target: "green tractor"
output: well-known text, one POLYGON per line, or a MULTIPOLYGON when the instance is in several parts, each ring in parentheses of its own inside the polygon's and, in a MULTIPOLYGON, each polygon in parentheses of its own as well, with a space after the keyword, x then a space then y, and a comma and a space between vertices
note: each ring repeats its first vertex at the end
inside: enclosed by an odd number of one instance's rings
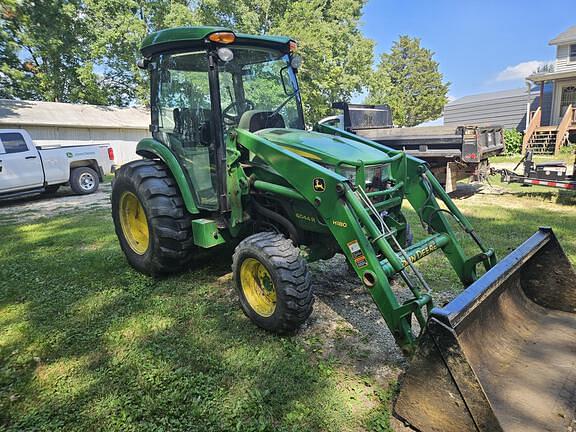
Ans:
POLYGON ((140 66, 151 73, 151 137, 140 141, 136 152, 144 158, 124 165, 117 171, 112 192, 112 213, 118 238, 129 263, 140 272, 156 276, 185 270, 207 251, 221 256, 235 246, 232 261, 233 276, 243 312, 258 326, 277 333, 292 333, 309 318, 314 300, 307 262, 342 254, 372 297, 401 349, 412 359, 395 406, 395 414, 422 431, 530 431, 545 423, 554 431, 573 418, 576 352, 576 274, 550 229, 541 229, 500 263, 493 250, 483 244, 472 227, 422 161, 356 135, 320 123, 306 130, 297 77, 300 62, 295 42, 285 37, 253 36, 218 27, 189 27, 163 30, 148 36, 143 42, 140 66), (467 290, 443 308, 433 308, 429 285, 413 263, 436 251, 442 251, 467 290), (401 208, 406 200, 415 210, 429 235, 414 242, 401 208), (390 286, 391 278, 399 276, 410 289, 413 297, 400 303, 390 286), (466 231, 479 249, 475 255, 467 256, 453 229, 466 231))

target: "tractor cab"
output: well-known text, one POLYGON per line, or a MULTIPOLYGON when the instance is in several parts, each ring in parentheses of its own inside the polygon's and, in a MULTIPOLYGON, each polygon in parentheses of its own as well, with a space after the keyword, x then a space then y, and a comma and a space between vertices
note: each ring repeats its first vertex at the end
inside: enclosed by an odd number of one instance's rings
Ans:
POLYGON ((196 27, 184 29, 169 29, 152 34, 144 41, 142 51, 145 57, 141 64, 151 72, 152 135, 154 139, 168 147, 176 157, 186 174, 198 208, 205 210, 226 210, 226 141, 233 129, 240 128, 253 132, 268 128, 305 129, 296 75, 300 57, 294 56, 295 42, 284 37, 257 37, 233 33, 226 29, 211 27, 196 27))

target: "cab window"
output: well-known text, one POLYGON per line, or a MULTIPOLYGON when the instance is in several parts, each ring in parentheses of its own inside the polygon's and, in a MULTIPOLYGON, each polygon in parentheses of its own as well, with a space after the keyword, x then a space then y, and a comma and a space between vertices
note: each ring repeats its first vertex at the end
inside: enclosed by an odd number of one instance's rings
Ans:
POLYGON ((157 81, 158 131, 155 138, 171 148, 190 178, 192 189, 196 195, 196 201, 199 208, 211 210, 217 209, 215 154, 210 96, 207 60, 207 53, 203 51, 160 55, 157 81))

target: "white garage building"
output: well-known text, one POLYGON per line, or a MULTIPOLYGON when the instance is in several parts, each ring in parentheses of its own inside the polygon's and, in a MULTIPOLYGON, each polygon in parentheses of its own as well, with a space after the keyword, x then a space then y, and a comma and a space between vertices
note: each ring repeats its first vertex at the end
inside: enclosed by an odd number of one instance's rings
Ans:
POLYGON ((150 115, 148 110, 141 108, 125 108, 77 104, 31 101, 21 101, 0 99, 0 129, 26 129, 37 146, 107 144, 112 145, 115 155, 115 162, 119 165, 138 158, 135 152, 136 146, 139 140, 150 135, 148 128, 150 121, 150 115))

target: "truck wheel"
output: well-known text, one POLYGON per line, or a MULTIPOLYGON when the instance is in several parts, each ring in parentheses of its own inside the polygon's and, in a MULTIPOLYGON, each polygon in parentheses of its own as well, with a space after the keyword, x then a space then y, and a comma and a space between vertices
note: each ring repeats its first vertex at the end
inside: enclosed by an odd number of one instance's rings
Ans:
POLYGON ((150 160, 137 160, 124 165, 116 172, 112 190, 112 214, 116 232, 122 249, 130 265, 140 272, 151 275, 158 275, 182 271, 188 266, 193 256, 194 247, 190 216, 187 212, 175 181, 167 169, 161 162, 150 160))
POLYGON ((242 309, 247 316, 259 326, 269 331, 282 334, 294 331, 304 323, 311 313, 314 300, 311 284, 310 274, 305 260, 300 256, 299 251, 290 240, 280 234, 268 232, 263 232, 251 236, 245 239, 236 247, 233 257, 232 270, 242 309))
POLYGON ((99 185, 99 179, 98 175, 95 170, 89 167, 79 167, 73 169, 70 176, 70 186, 73 192, 77 194, 90 194, 94 192, 98 189, 99 185))

